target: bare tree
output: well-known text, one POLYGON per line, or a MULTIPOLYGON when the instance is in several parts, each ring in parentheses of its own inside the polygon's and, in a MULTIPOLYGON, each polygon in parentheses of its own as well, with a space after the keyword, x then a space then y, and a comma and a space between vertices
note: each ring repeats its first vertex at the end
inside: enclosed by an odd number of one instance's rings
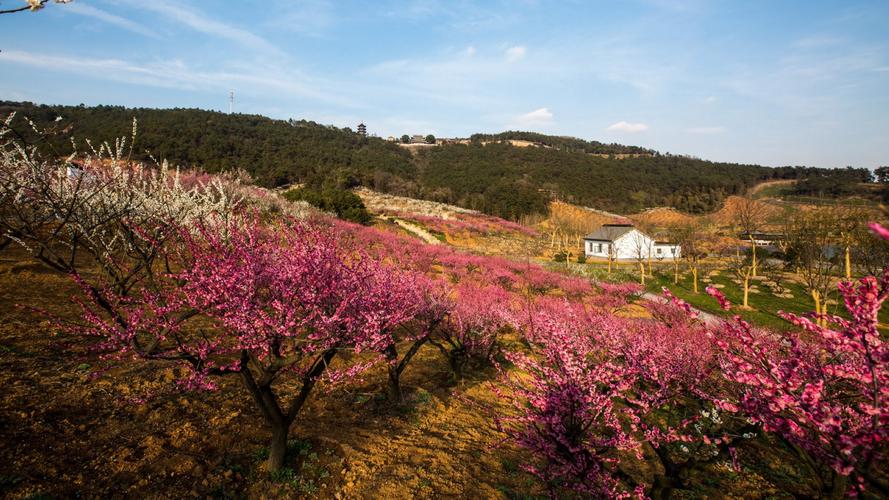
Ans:
POLYGON ((753 275, 753 263, 752 254, 748 255, 746 252, 742 253, 734 249, 726 247, 725 251, 722 252, 724 261, 727 263, 728 268, 736 278, 740 281, 742 286, 743 298, 741 307, 744 309, 750 309, 749 302, 750 280, 753 275))
MULTIPOLYGON (((694 293, 699 293, 699 282, 700 262, 706 255, 705 236, 701 226, 695 222, 690 223, 677 227, 675 235, 677 242, 681 248, 679 258, 685 261, 688 268, 692 272, 693 289, 694 293)), ((674 283, 678 283, 679 279, 679 274, 678 259, 674 259, 674 283)))
POLYGON ((767 212, 763 203, 749 198, 742 198, 737 207, 735 215, 737 223, 750 242, 751 248, 751 268, 752 276, 757 276, 757 267, 756 242, 754 234, 762 229, 765 224, 767 212))
MULTIPOLYGON (((860 239, 860 234, 867 231, 866 223, 868 220, 868 213, 858 207, 853 207, 837 205, 832 210, 832 215, 835 222, 836 240, 843 252, 844 275, 847 280, 852 280, 853 270, 853 261, 852 257, 853 249, 860 239)), ((881 239, 879 243, 885 243, 881 239)))
POLYGON ((865 224, 860 224, 852 234, 851 260, 861 273, 866 275, 879 276, 889 261, 889 242, 881 238, 875 238, 865 224))
POLYGON ((646 261, 650 262, 651 250, 651 240, 638 231, 634 231, 632 236, 631 247, 634 259, 638 264, 640 275, 640 284, 645 285, 646 272, 645 265, 646 261))
MULTIPOLYGON (((163 164, 153 168, 131 162, 129 158, 135 137, 135 121, 131 140, 119 139, 114 145, 104 144, 97 149, 92 147, 86 156, 78 161, 76 152, 60 163, 57 151, 45 157, 13 127, 15 115, 11 114, 0 126, 0 232, 6 240, 3 245, 15 242, 30 252, 35 259, 53 269, 68 274, 78 274, 85 257, 98 267, 116 295, 125 296, 137 286, 151 280, 159 257, 159 244, 169 235, 169 221, 185 223, 229 214, 236 203, 219 181, 197 186, 183 186, 181 175, 163 164)), ((30 124, 41 140, 46 136, 30 124)))
MULTIPOLYGON (((799 212, 787 219, 784 233, 787 256, 801 279, 807 291, 812 297, 817 314, 826 314, 826 302, 831 291, 835 273, 837 269, 836 261, 828 254, 834 241, 836 222, 830 211, 818 210, 817 211, 799 212)), ((820 324, 825 322, 819 319, 820 324)))

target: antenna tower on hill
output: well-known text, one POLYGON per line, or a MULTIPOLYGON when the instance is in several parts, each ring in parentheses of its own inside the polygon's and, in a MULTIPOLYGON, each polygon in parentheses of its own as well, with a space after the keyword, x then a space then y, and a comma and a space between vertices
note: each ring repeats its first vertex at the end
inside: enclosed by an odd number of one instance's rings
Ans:
POLYGON ((231 114, 233 113, 234 97, 234 91, 230 91, 229 95, 230 107, 229 113, 231 114))

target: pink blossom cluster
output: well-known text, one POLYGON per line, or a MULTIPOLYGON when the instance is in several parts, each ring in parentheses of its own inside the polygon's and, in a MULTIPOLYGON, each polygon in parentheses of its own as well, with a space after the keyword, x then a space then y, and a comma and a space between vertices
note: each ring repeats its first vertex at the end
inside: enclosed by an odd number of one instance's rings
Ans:
POLYGON ((530 227, 514 222, 488 215, 458 213, 452 218, 448 218, 411 214, 398 214, 400 217, 415 221, 436 232, 447 234, 472 233, 481 235, 498 234, 517 234, 533 238, 541 236, 538 231, 530 227))
POLYGON ((389 341, 386 331, 410 319, 416 310, 417 296, 411 280, 396 270, 362 254, 341 249, 332 234, 317 227, 296 223, 277 229, 254 223, 231 224, 222 231, 200 226, 198 232, 180 230, 180 244, 174 256, 183 270, 165 277, 162 288, 143 292, 135 298, 117 297, 109 289, 96 293, 85 287, 84 316, 91 333, 104 337, 104 348, 156 358, 171 358, 183 361, 193 370, 183 384, 190 388, 215 388, 207 375, 243 370, 247 361, 262 369, 286 370, 301 375, 312 367, 302 363, 316 354, 345 348, 376 349, 389 341), (114 301, 114 315, 102 314, 101 301, 114 301), (207 323, 197 327, 187 321, 200 315, 207 323))
POLYGON ((466 362, 473 359, 484 362, 491 361, 498 346, 498 336, 511 320, 511 294, 499 287, 493 286, 479 286, 473 283, 462 283, 455 287, 455 301, 440 332, 441 342, 455 372, 459 373, 466 362))
POLYGON ((775 433, 839 475, 853 478, 852 487, 860 491, 881 486, 873 477, 873 468, 885 460, 889 429, 889 349, 877 328, 879 310, 889 294, 889 271, 880 278, 867 277, 857 283, 843 282, 839 287, 851 319, 832 316, 828 318, 837 329, 821 327, 809 318, 783 312, 781 316, 802 329, 803 333, 781 335, 756 329, 738 317, 713 333, 723 374, 738 390, 718 400, 722 407, 744 414, 758 423, 767 431, 775 433))
MULTIPOLYGON (((530 451, 535 460, 524 465, 526 469, 541 478, 555 495, 558 487, 567 487, 585 495, 608 497, 642 496, 649 485, 622 472, 619 458, 631 452, 639 458, 645 444, 661 449, 672 443, 688 443, 705 439, 714 446, 731 442, 722 430, 710 432, 698 423, 697 410, 707 408, 704 390, 715 366, 712 350, 700 348, 707 345, 706 331, 697 323, 686 321, 671 325, 644 319, 623 318, 579 301, 544 295, 516 310, 514 323, 534 348, 534 353, 507 353, 506 357, 527 375, 516 376, 504 370, 502 375, 503 387, 496 392, 515 407, 515 416, 496 415, 499 428, 516 444, 530 451), (686 406, 692 416, 671 420, 664 417, 686 406)), ((664 451, 664 462, 671 457, 664 451)))

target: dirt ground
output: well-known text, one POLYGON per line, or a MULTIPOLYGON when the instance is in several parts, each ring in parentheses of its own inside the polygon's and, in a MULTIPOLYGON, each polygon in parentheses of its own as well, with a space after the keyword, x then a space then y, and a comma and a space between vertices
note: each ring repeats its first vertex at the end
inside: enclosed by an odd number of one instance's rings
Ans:
POLYGON ((479 373, 455 386, 448 380, 447 367, 433 348, 422 351, 402 376, 411 404, 395 412, 381 399, 385 377, 381 371, 368 373, 362 383, 315 395, 292 429, 294 475, 269 479, 260 466, 269 434, 238 378, 221 379, 222 391, 184 394, 172 390, 175 366, 157 362, 111 363, 100 360, 89 340, 58 332, 43 314, 26 308, 31 305, 68 318, 77 310, 68 300, 76 291, 68 278, 45 270, 38 264, 7 257, 0 261, 0 405, 0 495, 16 498, 91 497, 257 497, 302 496, 324 498, 391 498, 432 497, 497 498, 513 491, 535 492, 531 478, 518 470, 516 451, 503 447, 490 419, 473 404, 500 404, 486 386, 493 373, 479 373))
MULTIPOLYGON (((220 379, 220 391, 184 394, 174 390, 175 366, 158 362, 106 362, 91 348, 92 340, 58 332, 45 315, 28 307, 39 307, 64 318, 73 318, 78 310, 69 300, 76 291, 70 280, 8 251, 0 257, 0 498, 172 498, 538 498, 544 493, 535 479, 519 469, 526 455, 503 444, 483 406, 505 408, 490 389, 494 370, 477 372, 455 385, 449 378, 446 365, 432 347, 421 351, 402 376, 410 404, 395 412, 382 399, 385 377, 381 369, 367 373, 363 380, 329 392, 317 391, 293 426, 288 471, 270 477, 262 468, 269 432, 237 378, 220 379)), ((754 448, 743 473, 734 473, 724 464, 714 464, 693 479, 694 488, 683 498, 739 498, 788 497, 784 489, 762 479, 761 472, 784 460, 763 459, 754 448)), ((793 470, 784 474, 789 485, 796 481, 793 470)))

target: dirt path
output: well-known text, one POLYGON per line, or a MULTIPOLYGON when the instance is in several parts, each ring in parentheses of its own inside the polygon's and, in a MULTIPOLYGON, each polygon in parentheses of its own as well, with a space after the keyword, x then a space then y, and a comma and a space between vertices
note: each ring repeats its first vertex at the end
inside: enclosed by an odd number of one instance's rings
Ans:
POLYGON ((390 220, 410 233, 418 237, 426 243, 436 245, 441 243, 441 241, 428 231, 419 226, 403 220, 389 216, 379 215, 378 218, 385 220, 390 220))
MULTIPOLYGON (((692 309, 698 313, 701 320, 708 326, 714 327, 721 324, 722 318, 711 313, 692 307, 692 309)), ((669 300, 666 297, 649 292, 642 293, 642 298, 652 302, 665 303, 669 300)))
POLYGON ((764 189, 772 186, 783 185, 790 185, 796 183, 797 181, 793 179, 787 180, 780 180, 768 181, 757 184, 753 186, 748 190, 747 195, 752 196, 760 191, 764 189))

